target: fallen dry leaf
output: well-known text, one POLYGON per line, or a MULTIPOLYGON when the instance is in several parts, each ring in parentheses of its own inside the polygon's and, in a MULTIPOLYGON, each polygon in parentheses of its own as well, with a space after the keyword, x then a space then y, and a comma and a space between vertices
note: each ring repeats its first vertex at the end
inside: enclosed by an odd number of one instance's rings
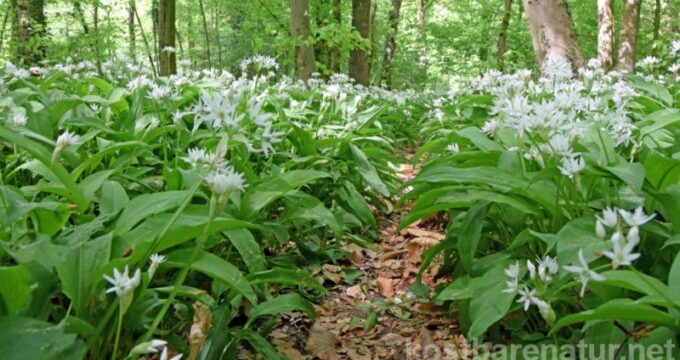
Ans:
POLYGON ((386 278, 382 277, 380 277, 376 280, 379 293, 384 297, 389 299, 390 298, 394 295, 393 280, 393 279, 386 278))
POLYGON ((208 306, 199 302, 194 302, 193 307, 194 311, 193 322, 191 326, 189 335, 190 351, 188 358, 190 360, 194 360, 197 358, 200 351, 212 326, 212 312, 208 306))
POLYGON ((358 284, 347 288, 346 292, 347 296, 357 300, 362 301, 366 299, 366 295, 365 295, 361 286, 361 284, 358 284))
POLYGON ((336 347, 339 341, 336 335, 326 329, 318 323, 315 323, 310 330, 309 337, 306 344, 307 350, 313 355, 323 360, 333 360, 337 358, 336 353, 336 347))

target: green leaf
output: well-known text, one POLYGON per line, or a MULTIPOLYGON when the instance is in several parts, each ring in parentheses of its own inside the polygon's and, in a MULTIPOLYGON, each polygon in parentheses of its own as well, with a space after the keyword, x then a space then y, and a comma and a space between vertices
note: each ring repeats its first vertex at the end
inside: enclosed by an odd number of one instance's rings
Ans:
POLYGON ((390 197, 389 191, 387 187, 378 174, 375 168, 364 153, 357 146, 350 144, 350 148, 354 156, 357 161, 357 169, 363 178, 371 187, 382 195, 386 197, 390 197))
POLYGON ((62 261, 56 264, 56 270, 62 285, 62 291, 73 301, 75 313, 79 316, 85 315, 87 304, 91 300, 90 293, 94 284, 102 280, 99 276, 99 272, 102 267, 109 262, 110 256, 112 235, 110 233, 97 239, 81 243, 64 257, 62 261))
POLYGON ((238 337, 246 340, 252 347, 256 351, 263 356, 264 359, 279 360, 288 360, 288 358, 277 351, 272 344, 259 334, 253 331, 249 330, 241 330, 235 335, 238 337))
POLYGON ((255 272, 264 271, 266 268, 266 262, 260 246, 253 236, 251 232, 246 229, 233 229, 224 231, 224 233, 239 253, 242 259, 248 268, 249 272, 255 272))
POLYGON ((3 139, 20 147, 29 153, 38 160, 45 165, 54 176, 59 179, 62 186, 66 189, 65 196, 72 201, 81 209, 87 208, 87 201, 80 192, 75 182, 65 168, 58 163, 52 162, 51 153, 41 145, 27 138, 0 126, 0 139, 3 139))
POLYGON ((636 192, 640 192, 642 188, 644 182, 645 176, 645 169, 642 164, 638 163, 630 163, 622 161, 614 166, 610 166, 605 168, 621 180, 632 187, 636 192))
POLYGON ((600 274, 606 278, 602 283, 630 290, 647 295, 653 295, 664 296, 671 298, 668 287, 661 281, 653 277, 638 272, 626 270, 617 270, 615 271, 607 271, 600 274))
POLYGON ((30 305, 31 298, 31 294, 33 290, 32 283, 32 277, 30 271, 23 265, 16 265, 18 266, 0 267, 0 316, 18 315, 30 305))
POLYGON ((670 295, 672 299, 680 299, 680 253, 678 253, 675 258, 668 275, 668 288, 670 295))
POLYGON ((285 194, 290 191, 312 182, 316 180, 330 176, 329 173, 311 170, 293 170, 272 177, 248 189, 244 195, 241 202, 245 217, 250 217, 254 214, 285 194))
POLYGON ((628 299, 615 299, 597 307, 597 308, 566 316, 560 319, 551 330, 552 334, 563 328, 570 325, 582 322, 594 320, 606 320, 615 321, 627 320, 663 326, 667 326, 671 328, 677 328, 680 323, 678 318, 657 309, 648 305, 639 304, 632 300, 628 299))
POLYGON ((116 232, 122 233, 130 230, 139 222, 152 215, 172 210, 178 207, 183 202, 187 192, 185 191, 169 191, 160 193, 142 194, 132 199, 125 207, 116 224, 116 232))
POLYGON ((85 358, 86 348, 85 343, 72 334, 64 334, 64 328, 39 320, 21 317, 0 317, 0 359, 43 360, 77 360, 85 358))
POLYGON ((458 232, 458 248, 463 265, 468 272, 471 270, 473 260, 477 251, 478 245, 481 238, 481 233, 483 226, 485 217, 488 209, 489 203, 485 202, 474 205, 467 213, 463 220, 458 232))
POLYGON ((326 289, 305 270, 299 269, 289 269, 277 267, 266 271, 250 274, 247 277, 251 284, 256 285, 254 284, 270 283, 294 286, 298 286, 304 288, 311 288, 316 290, 321 293, 325 293, 326 289))
MULTIPOLYGON (((200 250, 198 256, 191 266, 192 269, 198 271, 207 275, 214 279, 222 282, 233 290, 241 294, 253 305, 257 304, 257 298, 249 282, 239 270, 239 269, 227 261, 213 254, 200 250)), ((168 255, 168 265, 180 267, 184 267, 191 257, 193 249, 180 249, 168 255)))
POLYGON ((506 287, 505 282, 507 277, 504 273, 506 263, 501 263, 484 274, 481 278, 471 279, 471 283, 475 289, 473 298, 470 302, 470 317, 472 321, 468 334, 468 339, 478 339, 486 332, 489 327, 497 322, 505 316, 510 309, 515 295, 504 292, 506 287))
POLYGON ((107 181, 102 182, 100 201, 100 210, 101 214, 114 214, 120 211, 129 203, 129 199, 125 190, 121 184, 115 181, 107 181))
POLYGON ((316 315, 314 307, 304 298, 298 294, 285 294, 273 298, 265 302, 259 304, 253 307, 248 314, 248 323, 252 323, 261 316, 271 315, 275 315, 287 312, 297 311, 301 311, 307 315, 313 321, 316 315))

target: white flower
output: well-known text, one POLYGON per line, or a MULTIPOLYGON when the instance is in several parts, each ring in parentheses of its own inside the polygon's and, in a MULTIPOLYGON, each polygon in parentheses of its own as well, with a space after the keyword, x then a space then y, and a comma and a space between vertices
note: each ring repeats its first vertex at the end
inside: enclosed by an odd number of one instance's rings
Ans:
POLYGON ((659 63, 660 60, 657 58, 653 56, 648 56, 641 60, 637 63, 637 66, 642 67, 647 67, 652 66, 658 63, 659 63))
POLYGON ((536 268, 534 264, 531 261, 527 260, 527 267, 529 272, 529 276, 531 280, 535 279, 536 273, 536 268))
POLYGON ((166 347, 167 343, 166 341, 157 339, 152 339, 148 344, 146 348, 146 352, 147 354, 156 353, 162 348, 166 347))
POLYGON ((71 145, 75 145, 79 143, 80 139, 80 137, 74 133, 69 133, 71 132, 67 131, 63 133, 57 138, 56 144, 56 148, 59 149, 63 149, 68 146, 71 145))
POLYGON ((562 174, 566 176, 571 179, 572 179, 585 168, 585 162, 582 157, 566 157, 562 159, 562 166, 559 168, 562 174))
POLYGON ((680 72, 680 62, 678 62, 668 67, 668 71, 671 73, 676 73, 680 72))
POLYGON ((596 223, 596 235, 600 238, 604 238, 606 235, 606 230, 603 223, 599 220, 597 220, 596 223))
POLYGON ((206 150, 197 148, 189 148, 187 157, 182 157, 181 159, 191 165, 195 167, 206 164, 210 164, 214 162, 217 156, 213 153, 207 152, 206 150))
POLYGON ((27 122, 27 117, 25 113, 25 111, 14 111, 12 115, 12 123, 17 126, 25 126, 27 122))
POLYGON ((138 268, 132 277, 129 276, 129 269, 127 265, 126 266, 123 273, 119 272, 118 269, 114 269, 113 278, 106 275, 103 277, 114 286, 106 290, 106 294, 107 293, 115 292, 118 297, 122 297, 126 295, 135 289, 139 285, 141 277, 141 273, 138 268))
POLYGON ((602 217, 597 217, 598 221, 599 222, 600 222, 604 225, 610 228, 614 228, 617 226, 618 222, 618 217, 616 209, 613 209, 609 207, 608 207, 604 209, 602 213, 602 217))
POLYGON ((621 266, 628 266, 632 265, 632 262, 639 258, 642 255, 638 253, 633 253, 634 248, 638 243, 638 239, 633 238, 632 241, 625 241, 622 234, 620 232, 616 232, 612 237, 611 241, 613 246, 613 251, 604 251, 603 255, 612 260, 612 267, 616 269, 621 266))
POLYGON ((213 192, 218 195, 222 195, 228 192, 236 190, 240 191, 244 191, 245 184, 244 183, 243 174, 235 172, 232 167, 228 166, 228 167, 209 175, 205 179, 213 192))
POLYGON ((170 358, 169 357, 167 347, 164 347, 162 352, 159 358, 159 360, 179 360, 181 359, 183 355, 181 354, 175 355, 174 357, 170 358))
POLYGON ((163 255, 157 254, 157 253, 150 256, 150 262, 153 264, 159 265, 165 262, 166 261, 166 257, 163 255))
POLYGON ((583 297, 588 284, 589 280, 598 281, 604 281, 605 279, 603 276, 589 269, 588 264, 585 258, 583 253, 583 249, 580 249, 578 255, 581 266, 565 266, 564 269, 569 272, 577 274, 582 285, 580 296, 583 297))
POLYGON ((545 256, 543 259, 538 261, 539 266, 538 267, 538 274, 540 279, 545 283, 549 283, 553 280, 553 275, 557 274, 559 267, 558 263, 556 258, 553 258, 549 256, 545 256))
POLYGON ((483 126, 481 130, 487 134, 488 135, 492 135, 498 130, 499 126, 499 124, 497 120, 488 120, 483 126))
POLYGON ((519 262, 515 262, 515 263, 506 268, 504 272, 511 279, 506 281, 506 289, 503 290, 503 292, 508 293, 516 293, 518 289, 519 271, 520 271, 519 262))
POLYGON ((629 212, 622 209, 619 210, 619 213, 624 221, 630 226, 636 227, 644 224, 648 222, 654 218, 656 214, 649 215, 645 215, 644 211, 642 207, 637 207, 634 212, 629 212))
POLYGON ((447 145, 446 150, 451 152, 453 153, 457 153, 460 151, 459 146, 457 143, 455 143, 447 145))
POLYGON ((174 47, 170 46, 165 46, 167 47, 162 48, 162 51, 168 53, 176 53, 176 49, 174 47))
POLYGON ((536 303, 537 300, 541 300, 537 297, 536 290, 525 286, 517 291, 520 297, 516 302, 523 303, 524 311, 528 311, 530 305, 536 303))
POLYGON ((166 86, 160 86, 152 85, 151 90, 149 93, 148 98, 156 102, 161 102, 164 98, 168 97, 171 92, 170 88, 166 86))

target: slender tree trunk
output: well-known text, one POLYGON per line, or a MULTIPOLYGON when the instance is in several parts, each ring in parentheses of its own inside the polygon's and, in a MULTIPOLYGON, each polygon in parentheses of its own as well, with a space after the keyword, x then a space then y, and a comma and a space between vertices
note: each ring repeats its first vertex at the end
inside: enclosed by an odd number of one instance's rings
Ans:
POLYGON ((295 52, 296 74, 298 80, 306 81, 310 79, 312 74, 316 71, 315 66, 315 60, 313 48, 309 43, 311 33, 311 29, 309 13, 309 0, 291 0, 291 34, 295 42, 295 52))
MULTIPOLYGON (((368 86, 370 78, 370 69, 369 65, 371 44, 360 44, 360 46, 354 46, 350 52, 349 71, 350 76, 359 84, 368 86)), ((352 30, 358 32, 360 36, 368 42, 370 42, 370 14, 371 0, 352 0, 352 30)))
POLYGON ((158 57, 159 51, 158 47, 159 41, 158 43, 159 33, 159 6, 158 2, 161 0, 151 0, 152 4, 151 12, 152 18, 153 29, 152 33, 153 39, 153 45, 154 49, 153 53, 156 57, 159 62, 161 60, 158 57))
MULTIPOLYGON (((340 73, 341 69, 340 62, 341 56, 339 43, 337 43, 330 49, 330 69, 332 73, 340 73)), ((342 27, 342 4, 341 0, 332 0, 333 14, 333 18, 338 27, 342 27)))
POLYGON ((93 23, 94 33, 94 40, 95 60, 98 73, 101 75, 102 73, 101 50, 100 43, 101 42, 99 30, 99 5, 100 7, 99 1, 96 1, 94 5, 93 23))
POLYGON ((2 47, 4 42, 5 34, 6 29, 9 18, 9 16, 12 11, 11 4, 8 3, 7 10, 6 8, 3 16, 2 27, 0 30, 0 55, 2 52, 2 47))
POLYGON ((176 60, 176 5, 175 0, 161 0, 159 8, 159 17, 158 21, 159 25, 159 41, 158 45, 159 51, 159 74, 162 76, 167 76, 172 74, 176 74, 177 69, 176 60))
POLYGON ((655 5, 654 13, 653 28, 653 39, 652 56, 656 56, 660 38, 661 17, 662 13, 661 8, 662 7, 661 0, 656 0, 655 5))
POLYGON ((676 34, 680 33, 680 18, 677 13, 680 13, 680 4, 676 1, 670 0, 672 1, 667 1, 664 16, 667 27, 666 31, 671 37, 676 34))
POLYGON ((140 30, 140 34, 144 43, 149 62, 154 75, 157 75, 157 69, 155 65, 150 46, 142 24, 141 19, 137 10, 136 5, 134 0, 131 0, 131 6, 133 7, 133 11, 136 18, 140 30))
POLYGON ((573 68, 578 68, 584 66, 584 60, 583 53, 577 39, 575 30, 570 17, 565 0, 523 0, 523 3, 531 34, 534 51, 539 64, 543 63, 545 59, 553 57, 563 59, 571 63, 573 68))
POLYGON ((28 66, 36 64, 45 57, 46 48, 44 40, 46 33, 46 20, 44 12, 44 0, 12 0, 12 4, 15 12, 14 25, 14 35, 17 60, 28 66))
POLYGON ((82 6, 80 1, 76 1, 73 5, 74 5, 75 14, 82 27, 85 34, 89 34, 89 27, 86 21, 83 11, 82 6))
POLYGON ((369 74, 373 73, 372 72, 374 60, 374 54, 377 53, 375 48, 376 42, 375 43, 376 26, 376 22, 377 8, 378 0, 371 0, 370 17, 370 29, 369 36, 371 48, 369 55, 369 74))
POLYGON ((614 0, 598 0, 598 48, 598 60, 601 62, 603 69, 608 70, 612 68, 614 64, 614 13, 613 4, 614 0))
POLYGON ((497 48, 497 66, 500 71, 504 71, 505 66, 504 62, 505 58, 506 46, 507 33, 509 26, 511 18, 512 12, 512 8, 513 0, 504 0, 504 10, 498 39, 497 48))
POLYGON ((205 54, 208 65, 208 68, 212 68, 211 59, 210 46, 210 42, 207 23, 204 7, 203 2, 203 0, 199 0, 199 8, 201 15, 205 41, 205 54))
MULTIPOLYGON (((331 67, 331 41, 323 37, 317 37, 313 49, 318 69, 316 70, 318 71, 327 78, 332 74, 331 67)), ((323 29, 328 27, 332 22, 332 18, 330 17, 332 9, 324 1, 323 3, 316 1, 311 4, 313 9, 312 11, 317 29, 323 29)))
POLYGON ((222 46, 220 32, 220 25, 219 21, 222 17, 220 8, 218 7, 215 11, 216 16, 214 18, 214 25, 215 39, 217 47, 218 63, 219 70, 223 69, 222 46))
POLYGON ((131 0, 128 7, 128 36, 129 56, 134 59, 136 56, 136 37, 134 21, 135 21, 134 16, 134 6, 131 0))
POLYGON ((416 11, 418 27, 418 37, 419 35, 418 46, 419 50, 418 69, 426 80, 427 72, 427 49, 426 44, 427 40, 426 36, 425 8, 424 0, 415 0, 416 7, 416 11))
POLYGON ((401 8, 402 0, 392 0, 392 7, 389 14, 389 28, 385 42, 385 49, 382 66, 383 68, 382 81, 388 88, 392 88, 392 63, 396 48, 396 36, 398 31, 400 10, 401 8))
POLYGON ((624 5, 622 17, 620 36, 618 58, 618 65, 623 71, 634 72, 635 66, 635 57, 638 29, 639 29, 640 15, 641 0, 624 0, 624 5))

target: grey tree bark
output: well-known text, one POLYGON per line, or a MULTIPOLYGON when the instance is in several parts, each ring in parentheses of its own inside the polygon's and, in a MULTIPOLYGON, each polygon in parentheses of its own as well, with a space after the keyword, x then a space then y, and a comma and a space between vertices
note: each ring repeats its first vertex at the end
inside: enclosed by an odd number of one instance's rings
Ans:
POLYGON ((395 51, 396 51, 396 36, 398 31, 400 10, 402 4, 402 0, 392 0, 392 6, 389 15, 389 23, 390 27, 385 42, 385 50, 383 58, 382 71, 383 71, 382 78, 383 83, 390 89, 392 85, 392 63, 395 51))
POLYGON ((640 17, 641 0, 624 0, 624 4, 622 18, 619 43, 618 60, 618 65, 621 70, 630 72, 634 72, 635 66, 635 57, 638 31, 639 27, 640 17))
POLYGON ((506 45, 507 33, 511 19, 512 11, 513 0, 504 0, 504 8, 503 17, 501 22, 501 26, 497 46, 497 52, 496 56, 498 69, 501 71, 504 71, 505 65, 505 59, 506 45))
MULTIPOLYGON (((366 47, 364 43, 363 46, 356 46, 350 51, 349 72, 350 77, 354 79, 359 84, 368 85, 370 78, 370 70, 369 66, 370 56, 369 54, 371 46, 366 47)), ((370 42, 370 14, 371 0, 352 0, 352 30, 358 32, 360 36, 368 42, 370 42)))
POLYGON ((44 39, 46 35, 46 19, 44 11, 44 0, 12 0, 11 2, 14 13, 13 29, 17 60, 25 65, 33 65, 38 64, 40 60, 44 59, 46 50, 44 39))
POLYGON ((614 17, 613 0, 598 0, 598 59, 601 63, 603 68, 607 70, 611 69, 614 64, 614 17))
POLYGON ((291 34, 295 42, 295 53, 296 75, 298 80, 302 80, 306 82, 316 70, 314 53, 313 48, 309 43, 311 33, 311 29, 309 11, 309 0, 291 0, 291 34))
POLYGON ((578 68, 584 66, 584 59, 582 50, 578 42, 575 30, 569 14, 565 0, 523 0, 524 9, 529 24, 529 28, 532 36, 532 43, 537 60, 539 64, 543 63, 545 59, 552 57, 561 58, 571 63, 573 68, 578 68))
POLYGON ((166 76, 176 74, 177 70, 176 55, 176 5, 175 0, 161 0, 159 8, 159 17, 158 21, 159 25, 158 47, 159 51, 159 75, 166 76))

